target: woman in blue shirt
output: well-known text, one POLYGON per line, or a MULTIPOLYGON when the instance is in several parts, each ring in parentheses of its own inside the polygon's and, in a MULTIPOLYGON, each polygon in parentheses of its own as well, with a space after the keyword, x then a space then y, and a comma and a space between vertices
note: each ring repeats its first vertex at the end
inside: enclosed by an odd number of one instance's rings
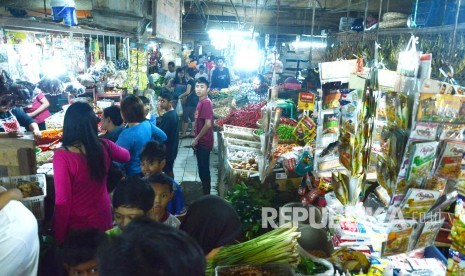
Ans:
POLYGON ((165 133, 145 119, 144 103, 136 96, 130 95, 121 102, 121 111, 123 119, 127 124, 127 128, 123 130, 118 139, 116 144, 127 149, 130 153, 131 157, 130 161, 124 165, 126 175, 130 176, 135 175, 141 175, 141 167, 139 155, 142 149, 147 142, 154 140, 161 142, 166 141, 167 137, 165 133))

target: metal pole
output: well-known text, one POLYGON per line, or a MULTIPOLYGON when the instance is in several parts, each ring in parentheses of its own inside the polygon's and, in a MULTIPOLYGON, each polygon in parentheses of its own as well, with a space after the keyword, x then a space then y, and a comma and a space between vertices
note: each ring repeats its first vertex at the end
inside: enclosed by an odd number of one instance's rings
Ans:
POLYGON ((365 8, 364 21, 363 25, 364 29, 363 30, 362 45, 363 47, 365 40, 366 32, 365 28, 366 30, 366 20, 368 12, 368 0, 365 0, 365 8))
POLYGON ((452 40, 451 46, 450 55, 453 55, 454 54, 456 39, 457 31, 459 16, 461 5, 462 0, 457 0, 457 9, 455 19, 455 23, 452 40))
POLYGON ((44 2, 44 10, 45 18, 47 18, 47 13, 46 9, 47 5, 46 4, 46 0, 42 1, 44 2))
POLYGON ((390 0, 387 0, 386 11, 386 13, 389 12, 389 8, 390 0))
POLYGON ((346 30, 350 30, 349 21, 350 12, 351 0, 347 0, 347 12, 346 21, 347 19, 346 23, 347 21, 346 26, 346 30))
POLYGON ((376 34, 376 39, 378 42, 379 31, 379 27, 381 19, 382 12, 382 8, 383 0, 380 0, 380 4, 378 17, 378 21, 376 31, 377 29, 376 34))
POLYGON ((315 0, 312 0, 312 5, 313 9, 312 18, 311 35, 310 53, 309 65, 311 65, 313 60, 312 56, 313 54, 314 33, 314 27, 315 15, 316 7, 315 0))

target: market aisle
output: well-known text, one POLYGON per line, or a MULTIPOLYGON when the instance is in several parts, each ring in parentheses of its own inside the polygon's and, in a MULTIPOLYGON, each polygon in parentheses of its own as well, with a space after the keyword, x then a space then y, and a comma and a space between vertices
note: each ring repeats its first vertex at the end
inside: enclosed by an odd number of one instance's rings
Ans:
MULTIPOLYGON (((198 188, 201 194, 201 185, 197 170, 197 162, 196 158, 193 153, 193 150, 190 145, 191 145, 193 138, 180 139, 178 155, 175 161, 174 167, 174 171, 175 179, 178 183, 182 184, 182 182, 197 182, 198 188)), ((212 183, 211 195, 217 195, 218 177, 218 158, 216 142, 215 140, 215 145, 210 157, 210 167, 212 183)), ((213 136, 216 137, 216 134, 213 136)))

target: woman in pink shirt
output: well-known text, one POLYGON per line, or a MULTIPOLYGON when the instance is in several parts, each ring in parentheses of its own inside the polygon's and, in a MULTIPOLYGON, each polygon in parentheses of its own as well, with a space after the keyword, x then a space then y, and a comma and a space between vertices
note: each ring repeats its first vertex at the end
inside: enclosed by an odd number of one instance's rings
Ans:
POLYGON ((32 118, 35 120, 38 125, 40 130, 44 130, 46 129, 45 120, 46 119, 51 116, 51 115, 48 109, 50 105, 50 103, 42 92, 40 92, 36 97, 32 105, 26 109, 27 114, 32 118))
POLYGON ((63 139, 62 137, 63 148, 55 152, 53 160, 55 195, 55 206, 53 222, 54 235, 57 241, 62 243, 70 229, 94 228, 104 230, 112 229, 112 215, 109 195, 107 190, 106 181, 111 162, 115 161, 123 164, 131 159, 128 151, 108 140, 98 138, 97 117, 90 105, 78 102, 71 105, 67 110, 64 120, 63 139))

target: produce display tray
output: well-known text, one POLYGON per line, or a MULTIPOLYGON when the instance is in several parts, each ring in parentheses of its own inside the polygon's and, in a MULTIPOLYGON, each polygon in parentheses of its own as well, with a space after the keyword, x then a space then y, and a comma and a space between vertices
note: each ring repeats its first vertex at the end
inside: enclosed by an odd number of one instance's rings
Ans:
POLYGON ((262 153, 260 149, 249 147, 239 146, 233 145, 229 145, 226 149, 226 159, 233 161, 241 161, 249 159, 246 157, 241 158, 237 157, 235 157, 233 153, 238 151, 251 152, 253 153, 253 156, 250 157, 255 158, 258 156, 262 155, 262 153))
POLYGON ((47 195, 46 182, 46 176, 43 174, 38 174, 34 175, 28 175, 22 176, 6 177, 0 178, 0 185, 7 189, 17 188, 21 184, 29 182, 37 182, 42 191, 43 195, 39 196, 25 198, 21 201, 34 215, 38 220, 43 220, 45 215, 44 212, 44 199, 47 195))
POLYGON ((234 126, 230 125, 223 125, 223 129, 224 137, 227 138, 235 138, 250 141, 257 141, 256 137, 255 137, 253 131, 254 133, 255 129, 243 127, 234 126))
POLYGON ((230 182, 233 183, 237 183, 237 182, 242 180, 246 180, 252 175, 256 173, 258 173, 258 171, 246 170, 238 169, 234 169, 232 166, 230 161, 228 159, 227 162, 227 174, 230 182))
POLYGON ((45 122, 47 129, 59 129, 63 128, 63 124, 65 112, 64 110, 61 111, 56 113, 51 116, 45 120, 45 122))
POLYGON ((258 149, 261 150, 261 142, 243 140, 234 138, 228 138, 223 136, 223 138, 224 144, 226 148, 229 146, 233 145, 234 146, 240 146, 258 149))

